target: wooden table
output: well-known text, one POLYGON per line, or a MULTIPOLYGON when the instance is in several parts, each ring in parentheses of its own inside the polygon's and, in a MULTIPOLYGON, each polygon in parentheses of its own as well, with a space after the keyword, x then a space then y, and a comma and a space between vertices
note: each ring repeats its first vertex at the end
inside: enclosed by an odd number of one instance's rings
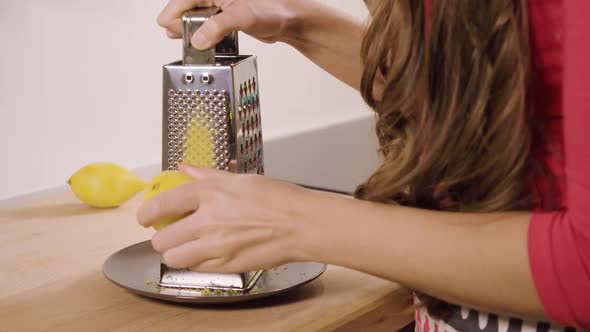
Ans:
POLYGON ((69 193, 61 193, 18 206, 0 209, 0 331, 167 331, 319 331, 394 331, 412 321, 411 310, 408 310, 407 293, 397 285, 375 277, 337 266, 330 266, 321 278, 295 291, 264 300, 226 307, 177 305, 148 299, 130 293, 110 283, 102 274, 102 263, 115 251, 150 238, 153 232, 137 225, 135 215, 139 202, 137 198, 116 209, 108 210, 95 209, 82 205, 69 193))

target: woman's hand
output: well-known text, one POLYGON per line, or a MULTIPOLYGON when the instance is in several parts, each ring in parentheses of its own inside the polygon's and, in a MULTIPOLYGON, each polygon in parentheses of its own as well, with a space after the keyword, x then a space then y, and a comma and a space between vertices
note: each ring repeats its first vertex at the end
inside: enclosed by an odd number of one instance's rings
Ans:
POLYGON ((330 6, 319 0, 170 0, 158 18, 158 23, 167 30, 168 37, 180 38, 182 34, 182 14, 188 10, 198 7, 220 6, 222 12, 210 18, 192 37, 192 45, 198 49, 207 49, 218 43, 229 33, 235 31, 242 31, 257 39, 267 43, 282 42, 291 45, 310 60, 343 82, 358 90, 360 85, 362 66, 360 54, 364 23, 335 7, 330 6))
POLYGON ((261 269, 268 269, 290 262, 306 260, 305 254, 299 250, 304 230, 312 219, 309 202, 313 192, 300 187, 257 175, 241 175, 210 169, 199 169, 184 165, 179 169, 195 178, 194 182, 171 190, 157 196, 140 207, 138 215, 139 223, 145 227, 149 227, 157 220, 165 216, 183 214, 193 211, 189 216, 170 225, 154 235, 152 242, 154 249, 162 254, 164 262, 172 268, 189 268, 203 272, 240 272, 261 269))
POLYGON ((221 13, 210 18, 192 37, 193 47, 200 49, 206 49, 219 42, 228 34, 233 31, 242 31, 264 42, 270 43, 275 42, 286 36, 294 17, 297 6, 301 6, 301 2, 311 1, 295 0, 171 0, 167 5, 158 18, 158 24, 167 29, 168 36, 172 38, 180 38, 182 34, 182 16, 185 11, 198 7, 208 7, 215 6, 223 9, 221 13))

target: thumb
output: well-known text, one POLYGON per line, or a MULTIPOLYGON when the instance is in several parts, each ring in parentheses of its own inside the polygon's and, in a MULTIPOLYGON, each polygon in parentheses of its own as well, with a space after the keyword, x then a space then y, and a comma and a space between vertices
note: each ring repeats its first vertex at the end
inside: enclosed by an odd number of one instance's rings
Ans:
POLYGON ((232 32, 246 29, 251 20, 246 14, 240 14, 239 5, 235 5, 210 18, 193 34, 191 41, 193 46, 198 49, 201 50, 209 49, 218 43, 226 36, 232 32))

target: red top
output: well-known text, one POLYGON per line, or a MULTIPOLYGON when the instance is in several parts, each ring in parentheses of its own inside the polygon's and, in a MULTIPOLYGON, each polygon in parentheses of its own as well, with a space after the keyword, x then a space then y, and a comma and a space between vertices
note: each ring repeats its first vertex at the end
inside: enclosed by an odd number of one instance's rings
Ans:
POLYGON ((532 274, 542 303, 549 316, 560 324, 590 328, 590 146, 586 140, 590 138, 587 133, 590 125, 590 64, 587 59, 590 54, 590 22, 587 16, 590 12, 590 0, 529 0, 533 54, 539 77, 534 86, 538 109, 537 119, 548 124, 546 135, 550 148, 559 152, 541 156, 560 178, 562 211, 550 213, 534 213, 530 226, 528 247, 532 274))
MULTIPOLYGON (((544 148, 532 151, 558 176, 561 210, 553 212, 535 212, 530 223, 528 241, 530 265, 536 288, 543 306, 552 320, 567 326, 590 328, 590 141, 590 103, 590 12, 590 0, 528 0, 529 10, 533 71, 533 86, 534 118, 545 127, 543 142, 537 142, 537 147, 542 143, 544 148)), ((431 0, 426 0, 426 16, 430 14, 431 0)), ((538 187, 546 188, 542 179, 538 187)))

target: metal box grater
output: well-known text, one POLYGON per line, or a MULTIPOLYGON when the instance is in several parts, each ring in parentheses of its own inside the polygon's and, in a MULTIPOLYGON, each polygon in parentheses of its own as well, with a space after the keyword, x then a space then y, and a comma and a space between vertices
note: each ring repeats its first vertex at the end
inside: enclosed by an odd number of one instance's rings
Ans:
MULTIPOLYGON (((200 51, 192 47, 190 40, 193 33, 212 16, 219 12, 219 8, 204 8, 189 11, 183 15, 183 60, 166 65, 163 69, 163 135, 162 166, 163 170, 175 170, 181 161, 199 167, 210 167, 240 173, 264 174, 258 76, 256 56, 239 54, 238 35, 235 31, 213 48, 205 51, 200 51)), ((161 263, 160 286, 164 287, 198 289, 208 288, 247 291, 253 287, 263 271, 256 271, 234 274, 213 274, 171 269, 161 263)))

